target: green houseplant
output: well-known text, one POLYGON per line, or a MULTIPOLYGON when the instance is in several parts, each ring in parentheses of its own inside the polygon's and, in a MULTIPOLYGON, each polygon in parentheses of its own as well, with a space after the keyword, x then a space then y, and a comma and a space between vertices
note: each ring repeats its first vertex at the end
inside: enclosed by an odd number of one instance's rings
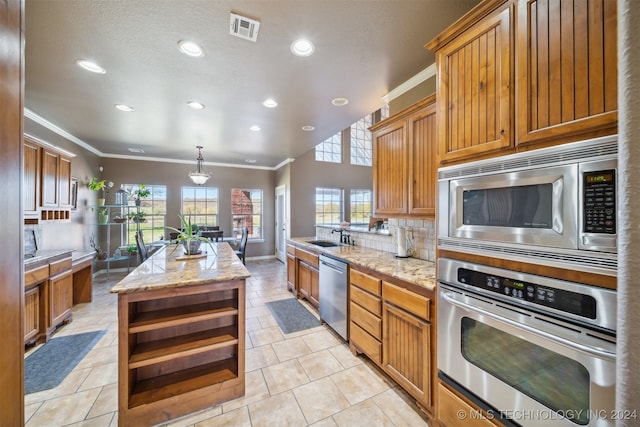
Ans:
POLYGON ((134 256, 136 255, 138 250, 136 245, 132 245, 134 244, 127 246, 126 250, 127 252, 130 256, 134 256))
POLYGON ((147 215, 143 212, 132 212, 128 214, 127 213, 127 218, 131 221, 135 222, 140 223, 146 222, 146 218, 145 215, 147 215))
POLYGON ((141 199, 148 197, 151 195, 151 189, 147 188, 145 184, 139 184, 137 189, 131 192, 134 198, 136 206, 140 206, 140 203, 141 199))
POLYGON ((97 200, 98 205, 104 205, 107 191, 108 192, 109 188, 113 187, 113 182, 105 180, 99 180, 93 176, 91 179, 87 181, 87 186, 90 190, 95 191, 102 191, 102 197, 98 197, 98 202, 97 200))
POLYGON ((176 246, 172 252, 173 253, 178 246, 182 245, 186 255, 192 255, 200 253, 200 246, 203 241, 211 246, 211 242, 208 238, 196 235, 198 228, 197 224, 192 224, 190 215, 186 218, 184 214, 179 214, 181 225, 181 229, 170 227, 166 227, 171 230, 177 232, 177 236, 175 240, 176 246))
POLYGON ((107 224, 108 222, 108 209, 106 208, 99 208, 98 211, 98 223, 101 224, 107 224))

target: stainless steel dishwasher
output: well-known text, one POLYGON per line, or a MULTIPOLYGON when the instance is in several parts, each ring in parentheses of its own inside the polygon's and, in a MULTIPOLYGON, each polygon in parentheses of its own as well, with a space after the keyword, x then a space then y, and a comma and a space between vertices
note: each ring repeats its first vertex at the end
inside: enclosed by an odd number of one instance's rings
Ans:
POLYGON ((344 262, 322 254, 319 257, 320 261, 319 278, 320 282, 319 297, 319 304, 320 318, 325 322, 344 339, 348 341, 347 326, 347 309, 348 301, 347 296, 348 274, 348 264, 344 262))

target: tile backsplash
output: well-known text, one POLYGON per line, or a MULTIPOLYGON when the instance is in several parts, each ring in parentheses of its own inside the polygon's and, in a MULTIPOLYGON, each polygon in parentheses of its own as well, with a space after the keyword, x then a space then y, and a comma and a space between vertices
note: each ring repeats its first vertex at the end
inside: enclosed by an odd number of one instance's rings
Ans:
MULTIPOLYGON (((362 228, 348 228, 347 231, 356 245, 393 253, 397 253, 397 242, 396 237, 398 233, 398 228, 403 227, 407 228, 407 236, 411 235, 410 240, 412 241, 413 253, 412 257, 430 261, 435 261, 435 249, 436 233, 434 220, 402 219, 388 218, 388 231, 374 232, 367 231, 366 227, 362 228)), ((326 240, 339 240, 338 234, 332 234, 332 230, 337 227, 325 226, 316 226, 316 238, 326 240)))

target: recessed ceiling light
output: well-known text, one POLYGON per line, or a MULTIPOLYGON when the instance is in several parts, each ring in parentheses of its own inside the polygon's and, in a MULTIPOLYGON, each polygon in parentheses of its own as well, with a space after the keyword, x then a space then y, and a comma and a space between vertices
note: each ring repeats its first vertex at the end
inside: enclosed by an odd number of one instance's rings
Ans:
POLYGON ((129 151, 133 153, 144 153, 144 150, 140 148, 128 148, 128 152, 129 151))
POLYGON ((291 51, 294 55, 301 56, 309 56, 313 54, 315 48, 313 44, 309 41, 305 39, 300 39, 293 42, 290 47, 291 51))
POLYGON ((186 102, 188 103, 186 104, 191 108, 195 110, 201 110, 205 108, 205 105, 199 102, 195 101, 186 102))
POLYGON ((178 44, 179 51, 186 55, 193 57, 200 57, 204 56, 204 53, 202 47, 195 43, 190 41, 184 40, 180 40, 178 44))
POLYGON ((114 107, 119 110, 125 112, 132 112, 135 110, 131 107, 126 105, 120 104, 115 104, 114 107))
POLYGON ((347 105, 349 102, 350 101, 346 98, 342 97, 339 97, 335 98, 331 101, 333 105, 339 107, 347 105))
POLYGON ((310 125, 304 125, 306 126, 302 126, 302 130, 305 131, 311 131, 315 130, 315 127, 310 125))
POLYGON ((261 130, 261 128, 260 127, 256 125, 252 125, 249 129, 256 132, 261 130))
POLYGON ((106 70, 94 62, 93 61, 85 60, 76 60, 76 64, 82 68, 88 71, 95 73, 101 74, 105 74, 106 70))
POLYGON ((270 98, 263 101, 263 104, 265 107, 272 108, 276 107, 278 104, 274 99, 270 98))
POLYGON ((254 159, 249 159, 245 160, 246 162, 247 163, 251 164, 255 164, 257 161, 254 159))

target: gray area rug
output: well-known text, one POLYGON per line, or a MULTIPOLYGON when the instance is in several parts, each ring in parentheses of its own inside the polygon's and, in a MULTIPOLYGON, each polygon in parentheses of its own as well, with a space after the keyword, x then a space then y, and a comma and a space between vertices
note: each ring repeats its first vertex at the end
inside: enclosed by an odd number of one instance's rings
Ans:
POLYGON ((279 326, 284 333, 291 333, 310 328, 319 326, 321 324, 319 320, 304 307, 297 299, 290 298, 276 301, 268 302, 266 304, 276 320, 279 326))
POLYGON ((58 337, 50 340, 25 359, 25 394, 33 393, 55 387, 60 384, 73 369, 93 347, 106 332, 106 330, 90 332, 58 337))

